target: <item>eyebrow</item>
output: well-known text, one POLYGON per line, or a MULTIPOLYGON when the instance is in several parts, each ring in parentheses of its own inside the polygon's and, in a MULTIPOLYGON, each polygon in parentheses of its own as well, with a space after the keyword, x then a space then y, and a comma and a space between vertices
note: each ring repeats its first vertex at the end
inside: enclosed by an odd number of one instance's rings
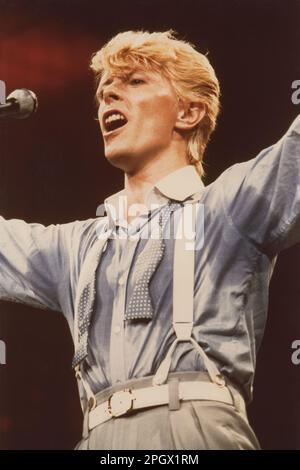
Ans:
MULTIPOLYGON (((112 83, 114 78, 112 75, 111 77, 107 78, 102 84, 100 79, 96 94, 96 98, 99 100, 101 97, 104 87, 112 83)), ((129 78, 136 73, 144 73, 146 72, 142 69, 135 69, 133 70, 127 74, 125 74, 123 78, 129 78)))
POLYGON ((101 84, 101 87, 99 83, 100 89, 104 88, 102 87, 108 85, 113 82, 113 77, 111 77, 107 79, 101 84))

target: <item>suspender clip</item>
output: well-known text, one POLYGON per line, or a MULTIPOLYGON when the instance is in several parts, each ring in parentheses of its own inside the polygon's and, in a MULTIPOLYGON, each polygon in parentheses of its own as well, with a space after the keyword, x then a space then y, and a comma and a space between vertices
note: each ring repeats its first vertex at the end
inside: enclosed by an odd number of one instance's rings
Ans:
POLYGON ((97 403, 96 398, 94 395, 92 396, 90 396, 88 400, 88 407, 89 411, 93 410, 96 406, 97 403))
POLYGON ((79 363, 75 368, 75 377, 77 380, 81 380, 82 378, 80 367, 79 363))

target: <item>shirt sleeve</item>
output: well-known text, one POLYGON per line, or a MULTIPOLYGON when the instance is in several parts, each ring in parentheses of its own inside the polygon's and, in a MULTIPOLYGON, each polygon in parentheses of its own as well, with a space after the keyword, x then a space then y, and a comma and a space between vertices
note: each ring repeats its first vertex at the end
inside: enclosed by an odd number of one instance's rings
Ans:
POLYGON ((275 144, 261 151, 257 157, 249 161, 232 166, 221 175, 220 180, 225 211, 228 218, 228 222, 234 225, 241 235, 257 246, 260 250, 274 254, 300 241, 300 114, 294 121, 284 136, 275 144))
POLYGON ((86 229, 86 223, 77 221, 68 224, 44 226, 40 224, 29 224, 21 220, 7 220, 0 216, 0 298, 4 300, 10 300, 59 311, 71 314, 73 310, 73 300, 76 281, 78 276, 83 235, 86 229))

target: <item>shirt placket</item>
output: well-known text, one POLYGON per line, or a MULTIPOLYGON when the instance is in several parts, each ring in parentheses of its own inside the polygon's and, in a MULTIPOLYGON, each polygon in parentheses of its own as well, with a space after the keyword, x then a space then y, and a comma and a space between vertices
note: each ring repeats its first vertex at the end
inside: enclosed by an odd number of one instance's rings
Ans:
POLYGON ((115 295, 113 303, 113 311, 111 327, 110 348, 110 364, 111 380, 112 384, 123 382, 127 379, 126 374, 126 362, 125 339, 125 334, 124 315, 126 307, 126 292, 131 262, 135 252, 138 242, 137 237, 133 240, 128 238, 122 239, 117 235, 115 242, 116 242, 116 247, 115 266, 117 274, 116 278, 115 295))

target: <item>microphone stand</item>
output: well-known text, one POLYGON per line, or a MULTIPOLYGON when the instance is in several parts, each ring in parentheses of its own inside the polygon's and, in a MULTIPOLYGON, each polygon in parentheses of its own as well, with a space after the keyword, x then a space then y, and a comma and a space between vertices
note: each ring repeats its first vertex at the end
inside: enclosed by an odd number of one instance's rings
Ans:
POLYGON ((6 91, 6 86, 4 81, 2 80, 0 80, 0 104, 5 103, 6 91))

